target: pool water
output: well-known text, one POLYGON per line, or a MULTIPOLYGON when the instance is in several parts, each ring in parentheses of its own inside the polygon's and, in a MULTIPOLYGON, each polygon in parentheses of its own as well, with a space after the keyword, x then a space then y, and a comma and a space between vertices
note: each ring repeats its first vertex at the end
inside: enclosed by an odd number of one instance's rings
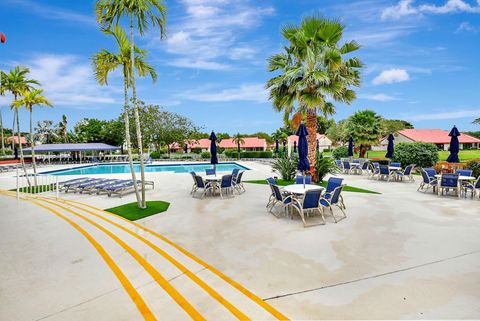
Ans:
MULTIPOLYGON (((99 164, 91 165, 68 169, 44 172, 41 174, 46 174, 62 176, 67 175, 86 175, 109 174, 115 174, 130 173, 130 167, 128 163, 123 163, 121 164, 99 164)), ((175 164, 153 165, 145 165, 145 172, 164 172, 185 173, 193 171, 196 172, 205 172, 205 169, 214 167, 213 165, 206 163, 199 164, 175 164)), ((217 172, 230 172, 236 168, 242 170, 248 170, 248 168, 236 163, 221 163, 216 165, 217 172)), ((139 164, 134 164, 135 172, 140 172, 140 168, 139 164)))

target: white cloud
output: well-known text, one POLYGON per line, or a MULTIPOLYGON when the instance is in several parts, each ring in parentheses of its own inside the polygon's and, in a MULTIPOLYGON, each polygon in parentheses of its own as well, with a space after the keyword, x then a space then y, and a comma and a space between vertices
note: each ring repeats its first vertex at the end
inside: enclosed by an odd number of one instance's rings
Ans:
POLYGON ((480 109, 460 110, 455 111, 443 112, 437 113, 439 112, 424 114, 407 115, 403 116, 409 120, 415 121, 436 120, 457 119, 478 117, 480 114, 480 109))
POLYGON ((182 17, 169 27, 170 33, 165 43, 165 51, 177 57, 168 62, 169 65, 187 68, 214 70, 225 70, 231 68, 229 60, 248 59, 253 59, 260 49, 238 43, 241 36, 244 32, 252 29, 261 24, 262 18, 274 14, 274 8, 266 6, 254 6, 247 0, 238 1, 228 0, 183 0, 181 2, 185 8, 186 15, 182 17))
POLYGON ((477 0, 477 5, 472 5, 466 1, 462 0, 448 0, 442 5, 428 4, 424 4, 417 6, 414 5, 414 0, 400 0, 396 5, 385 8, 382 12, 381 16, 382 20, 394 19, 393 20, 399 19, 405 16, 428 14, 438 14, 459 13, 463 12, 470 13, 480 13, 480 1, 477 0))
POLYGON ((118 101, 113 97, 121 97, 122 89, 113 85, 102 87, 95 81, 92 68, 89 61, 81 60, 78 57, 71 55, 36 54, 35 58, 25 61, 15 62, 15 65, 27 66, 30 70, 29 77, 39 81, 46 97, 55 105, 67 106, 71 108, 86 109, 99 108, 104 104, 113 104, 118 101))
POLYGON ((207 90, 184 92, 180 97, 191 100, 205 102, 219 102, 242 101, 251 101, 259 103, 264 103, 268 102, 268 92, 264 89, 264 84, 258 83, 254 83, 250 84, 242 84, 240 87, 230 88, 219 90, 207 90))
POLYGON ((382 102, 386 102, 391 101, 398 100, 398 98, 385 94, 381 93, 377 94, 363 94, 359 95, 359 98, 364 99, 378 101, 382 102))
POLYGON ((385 84, 389 84, 407 81, 411 78, 410 77, 408 73, 405 69, 398 69, 392 68, 394 69, 390 69, 382 71, 378 76, 373 79, 372 84, 377 85, 385 84))
POLYGON ((478 31, 478 29, 470 24, 469 22, 462 22, 456 30, 456 33, 466 32, 470 32, 477 33, 478 31))

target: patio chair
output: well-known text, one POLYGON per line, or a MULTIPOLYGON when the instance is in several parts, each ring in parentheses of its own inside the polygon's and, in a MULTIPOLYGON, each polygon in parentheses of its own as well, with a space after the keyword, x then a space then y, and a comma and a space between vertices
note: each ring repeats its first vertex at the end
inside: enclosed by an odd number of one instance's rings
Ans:
POLYGON ((422 181, 420 184, 420 185, 417 190, 418 191, 425 189, 424 193, 425 193, 429 190, 427 189, 433 188, 433 191, 435 194, 435 190, 438 184, 437 178, 433 175, 434 176, 430 176, 427 170, 428 169, 421 169, 422 181))
POLYGON ((401 163, 399 162, 390 162, 389 166, 396 167, 401 167, 401 163))
POLYGON ((459 188, 458 179, 459 175, 455 173, 456 174, 445 173, 440 176, 439 185, 438 183, 439 192, 438 190, 439 194, 444 195, 444 193, 445 189, 448 194, 449 190, 453 190, 458 197, 459 193, 459 188))
POLYGON ((234 182, 240 170, 238 168, 234 168, 232 171, 232 178, 234 182))
POLYGON ((340 170, 341 171, 343 172, 344 170, 343 166, 343 162, 340 160, 335 160, 335 162, 337 166, 340 170))
POLYGON ((232 178, 232 180, 233 188, 239 192, 239 194, 246 191, 242 181, 242 176, 243 178, 244 171, 240 171, 237 176, 233 179, 233 175, 232 178))
POLYGON ((227 196, 230 191, 233 195, 233 188, 232 175, 230 174, 226 175, 223 175, 221 180, 219 188, 220 192, 220 195, 223 199, 223 191, 225 192, 225 196, 226 194, 227 196))
POLYGON ((412 165, 408 165, 403 172, 401 171, 396 171, 396 174, 399 179, 403 181, 403 178, 408 178, 409 182, 415 182, 412 172, 415 167, 415 164, 410 164, 412 165))
POLYGON ((193 183, 192 188, 190 192, 190 194, 193 194, 194 190, 196 186, 196 177, 195 179, 196 173, 193 171, 191 171, 189 172, 193 180, 193 183))
POLYGON ((214 168, 208 168, 210 169, 205 169, 206 175, 216 175, 216 169, 214 168))
POLYGON ((380 166, 378 162, 373 162, 371 163, 370 164, 370 174, 369 178, 374 178, 376 174, 377 175, 378 175, 380 171, 380 166))
POLYGON ((275 198, 275 195, 271 185, 276 185, 276 182, 274 178, 270 177, 265 180, 268 182, 269 187, 271 191, 271 193, 268 200, 266 207, 267 208, 269 207, 275 198))
POLYGON ((466 184, 461 187, 463 187, 465 196, 467 196, 467 192, 470 191, 473 199, 478 191, 479 197, 480 200, 480 175, 475 182, 473 184, 469 182, 466 184))
POLYGON ((336 224, 338 221, 334 214, 332 206, 337 206, 342 212, 344 216, 344 217, 339 220, 346 218, 346 214, 342 205, 340 201, 340 199, 341 193, 345 185, 341 185, 337 187, 336 187, 331 194, 331 197, 327 198, 323 197, 320 200, 320 204, 322 207, 322 211, 323 213, 325 208, 328 208, 336 224))
MULTIPOLYGON (((338 187, 342 185, 343 179, 344 178, 330 177, 327 182, 327 185, 324 193, 322 197, 328 199, 330 199, 334 190, 338 187)), ((343 200, 343 197, 340 193, 340 205, 344 208, 342 209, 346 209, 346 207, 343 200)))
POLYGON ((463 170, 459 169, 455 171, 457 172, 456 173, 460 176, 472 176, 473 170, 463 170))
POLYGON ((365 161, 362 165, 360 169, 362 174, 366 174, 368 175, 370 174, 369 167, 369 161, 365 161))
POLYGON ((193 186, 191 194, 192 194, 193 197, 198 190, 203 190, 201 198, 202 197, 203 198, 207 193, 208 192, 212 192, 213 188, 212 184, 213 183, 204 181, 202 177, 198 175, 194 174, 195 185, 193 186))
MULTIPOLYGON (((310 190, 306 192, 301 200, 292 197, 292 203, 291 201, 292 208, 298 212, 303 222, 304 227, 308 227, 322 224, 323 226, 325 223, 325 219, 322 211, 320 207, 321 190, 310 190), (311 224, 307 225, 305 218, 307 216, 313 211, 317 211, 321 215, 322 219, 322 223, 316 224, 311 224)), ((293 211, 291 216, 293 220, 293 211)))
POLYGON ((269 184, 274 184, 275 186, 276 182, 275 179, 272 177, 270 177, 266 179, 269 184))
POLYGON ((387 181, 390 181, 390 178, 394 175, 394 171, 390 171, 388 166, 386 165, 379 165, 378 181, 379 180, 382 178, 386 178, 387 181))
MULTIPOLYGON (((304 177, 299 175, 297 175, 295 179, 295 184, 303 184, 304 180, 304 177)), ((305 184, 311 184, 311 176, 305 176, 305 184)))
POLYGON ((343 169, 345 174, 350 174, 352 169, 350 163, 351 162, 345 161, 343 161, 343 169))
POLYGON ((268 211, 273 215, 278 218, 280 214, 273 213, 273 209, 276 205, 280 205, 285 212, 285 216, 287 214, 287 210, 288 204, 289 206, 292 201, 292 195, 286 193, 282 193, 279 188, 278 185, 274 184, 270 184, 270 186, 272 190, 273 195, 273 199, 269 203, 267 206, 268 211))

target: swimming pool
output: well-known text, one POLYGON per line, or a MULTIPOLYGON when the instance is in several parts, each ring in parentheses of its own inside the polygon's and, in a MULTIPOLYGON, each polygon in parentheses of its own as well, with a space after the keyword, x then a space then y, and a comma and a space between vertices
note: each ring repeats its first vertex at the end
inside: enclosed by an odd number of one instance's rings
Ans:
MULTIPOLYGON (((119 164, 97 164, 67 169, 44 172, 41 174, 58 175, 56 176, 75 175, 86 175, 109 174, 115 174, 130 173, 130 167, 128 163, 123 163, 119 164)), ((205 169, 212 168, 213 165, 206 163, 199 163, 195 164, 173 164, 151 165, 145 165, 145 172, 164 172, 185 173, 193 171, 196 172, 205 172, 205 169)), ((242 170, 250 170, 246 167, 232 162, 230 163, 221 163, 216 165, 217 172, 230 172, 236 168, 242 170)), ((135 172, 140 172, 140 168, 139 164, 134 164, 135 172)))

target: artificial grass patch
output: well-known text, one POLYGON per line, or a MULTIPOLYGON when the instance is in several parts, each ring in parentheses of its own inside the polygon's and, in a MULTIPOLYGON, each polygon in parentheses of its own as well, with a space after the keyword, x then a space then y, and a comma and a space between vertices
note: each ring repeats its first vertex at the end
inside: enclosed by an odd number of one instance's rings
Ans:
MULTIPOLYGON (((368 190, 347 185, 347 186, 344 187, 343 191, 352 192, 363 193, 380 194, 382 194, 377 192, 368 190)), ((293 184, 295 184, 295 181, 291 180, 290 182, 289 180, 277 179, 276 181, 278 186, 285 186, 293 184)), ((269 183, 265 180, 247 180, 249 181, 244 181, 244 183, 248 183, 259 184, 267 185, 269 183)), ((320 185, 326 188, 327 182, 325 181, 318 185, 320 185)))
MULTIPOLYGON (((54 190, 54 186, 50 185, 36 185, 38 186, 23 187, 19 188, 19 192, 24 193, 30 193, 32 194, 41 193, 54 190)), ((10 191, 15 191, 16 193, 16 188, 14 189, 10 189, 10 191)))
POLYGON ((147 208, 143 209, 138 208, 137 202, 128 203, 113 208, 105 209, 105 211, 121 216, 129 220, 133 221, 163 212, 167 210, 170 204, 170 203, 163 201, 146 201, 147 208))

